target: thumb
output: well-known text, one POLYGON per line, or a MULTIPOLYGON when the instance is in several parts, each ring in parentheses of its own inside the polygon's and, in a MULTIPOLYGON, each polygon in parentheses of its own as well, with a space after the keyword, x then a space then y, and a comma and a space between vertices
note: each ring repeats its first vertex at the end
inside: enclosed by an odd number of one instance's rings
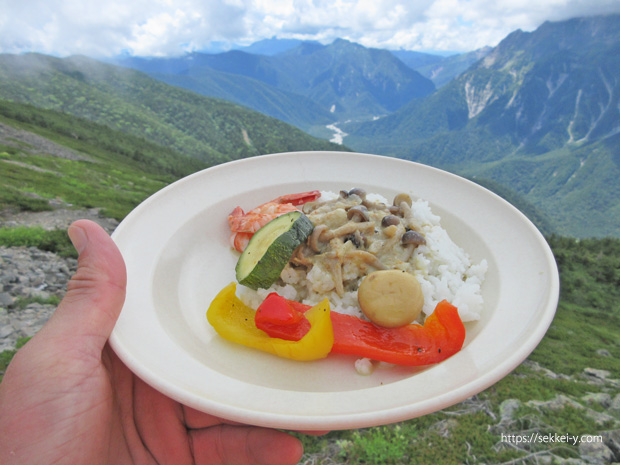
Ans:
POLYGON ((79 255, 77 271, 68 283, 67 292, 48 324, 48 331, 54 331, 58 337, 78 337, 82 336, 93 337, 92 342, 96 344, 95 350, 101 350, 111 333, 124 303, 126 284, 126 269, 121 253, 109 235, 97 223, 87 220, 77 220, 68 229, 68 234, 79 255))

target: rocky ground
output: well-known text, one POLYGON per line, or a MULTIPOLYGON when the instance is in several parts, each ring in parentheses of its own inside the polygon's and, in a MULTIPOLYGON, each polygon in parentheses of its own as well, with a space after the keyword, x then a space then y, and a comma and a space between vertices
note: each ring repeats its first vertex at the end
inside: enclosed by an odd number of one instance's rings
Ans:
POLYGON ((68 282, 77 264, 75 259, 63 259, 50 252, 44 252, 34 248, 12 248, 0 247, 0 351, 14 349, 20 339, 33 336, 43 325, 54 311, 57 303, 63 296, 68 282))
MULTIPOLYGON (((62 145, 57 144, 46 138, 25 130, 18 129, 0 122, 0 143, 36 154, 43 154, 73 160, 86 160, 92 162, 95 161, 86 154, 72 150, 62 145)), ((33 168, 30 164, 28 168, 33 168)))
MULTIPOLYGON (((0 247, 0 352, 13 349, 21 339, 33 336, 50 317, 66 290, 67 283, 77 266, 77 260, 70 258, 63 258, 53 253, 42 251, 36 248, 14 247, 0 247)), ((73 221, 84 218, 94 220, 111 233, 119 222, 100 216, 98 209, 78 210, 61 207, 51 211, 14 213, 5 211, 0 214, 0 226, 39 226, 45 229, 66 229, 73 221)))

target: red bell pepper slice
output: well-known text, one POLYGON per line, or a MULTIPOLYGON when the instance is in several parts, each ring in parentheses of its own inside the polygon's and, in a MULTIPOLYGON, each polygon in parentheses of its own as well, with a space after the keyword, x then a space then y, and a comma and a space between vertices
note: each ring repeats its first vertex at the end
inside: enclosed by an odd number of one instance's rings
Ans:
POLYGON ((296 341, 300 340, 310 329, 310 323, 303 313, 311 307, 288 300, 276 293, 270 293, 261 304, 257 310, 255 316, 255 321, 256 327, 266 332, 269 336, 287 340, 296 341))
POLYGON ((400 365, 417 366, 437 363, 444 360, 458 352, 462 347, 465 337, 465 329, 456 308, 444 300, 438 304, 435 310, 425 321, 424 325, 411 324, 395 328, 386 328, 377 326, 354 316, 332 312, 332 323, 334 331, 334 343, 331 353, 349 354, 400 365))
MULTIPOLYGON (((418 366, 437 363, 453 355, 461 349, 465 338, 465 328, 458 314, 457 308, 444 300, 438 304, 434 312, 428 317, 423 325, 411 324, 395 328, 384 328, 354 316, 331 312, 331 316, 334 335, 334 344, 330 353, 348 354, 401 365, 418 366)), ((293 340, 300 340, 308 329, 301 327, 306 320, 302 313, 311 307, 273 294, 278 297, 271 297, 270 306, 277 301, 284 301, 292 312, 296 312, 303 317, 297 323, 281 325, 271 322, 260 322, 257 316, 257 326, 272 337, 293 340)))
POLYGON ((267 322, 282 325, 290 325, 298 323, 303 318, 303 314, 306 310, 306 308, 301 312, 295 309, 288 300, 280 296, 277 293, 273 292, 266 297, 257 310, 256 317, 257 321, 267 322))

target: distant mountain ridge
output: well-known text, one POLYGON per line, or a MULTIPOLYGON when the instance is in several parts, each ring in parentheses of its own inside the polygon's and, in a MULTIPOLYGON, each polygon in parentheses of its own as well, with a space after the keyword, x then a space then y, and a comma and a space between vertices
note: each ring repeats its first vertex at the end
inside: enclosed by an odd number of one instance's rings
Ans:
POLYGON ((577 19, 560 23, 545 23, 534 33, 529 34, 517 31, 510 35, 471 70, 468 81, 478 88, 471 95, 474 100, 480 93, 480 84, 474 83, 477 72, 489 70, 505 79, 506 92, 490 97, 484 109, 474 110, 470 99, 468 103, 469 111, 479 113, 483 110, 492 115, 486 117, 495 120, 495 131, 501 131, 511 126, 515 130, 518 143, 536 150, 606 138, 619 132, 618 103, 620 88, 620 14, 611 18, 577 19))
POLYGON ((344 140, 352 148, 418 160, 469 175, 489 178, 515 189, 534 204, 553 215, 558 231, 579 236, 596 235, 618 235, 620 230, 620 188, 617 180, 620 173, 620 14, 601 17, 580 18, 556 23, 547 22, 531 33, 515 31, 461 75, 425 99, 413 101, 381 120, 343 128, 350 136, 344 140))
POLYGON ((329 45, 323 45, 317 42, 302 42, 297 46, 271 56, 254 54, 238 50, 215 54, 194 53, 174 58, 123 58, 115 61, 116 64, 140 70, 166 82, 181 86, 204 95, 226 98, 308 130, 313 127, 347 119, 363 120, 392 112, 412 99, 430 95, 435 89, 434 84, 385 50, 369 49, 339 38, 329 45), (245 92, 238 93, 241 81, 245 92), (278 100, 278 109, 271 103, 278 100))
POLYGON ((234 49, 243 51, 249 53, 271 56, 288 51, 303 44, 321 46, 320 42, 296 39, 281 39, 274 37, 267 39, 263 39, 247 46, 239 47, 235 47, 234 49))
POLYGON ((442 132, 461 129, 489 131, 495 138, 507 137, 511 145, 538 153, 562 147, 566 144, 575 144, 602 139, 620 132, 620 122, 618 106, 620 81, 617 77, 620 68, 620 14, 609 17, 578 19, 560 23, 545 23, 537 31, 530 33, 516 31, 509 35, 496 47, 447 86, 425 99, 414 101, 379 122, 364 124, 360 133, 370 130, 376 143, 381 133, 386 141, 395 139, 405 142, 422 139, 442 132))
POLYGON ((432 82, 405 65, 390 52, 383 50, 367 48, 339 38, 331 44, 308 53, 300 53, 298 47, 280 55, 291 73, 296 70, 298 77, 290 90, 304 93, 314 100, 330 108, 341 118, 358 118, 394 111, 413 99, 428 96, 436 90, 432 82))
POLYGON ((425 64, 406 63, 413 67, 424 76, 432 80, 436 87, 439 88, 448 83, 468 69, 472 65, 486 56, 493 48, 486 46, 474 51, 442 58, 441 61, 433 62, 429 62, 425 64))

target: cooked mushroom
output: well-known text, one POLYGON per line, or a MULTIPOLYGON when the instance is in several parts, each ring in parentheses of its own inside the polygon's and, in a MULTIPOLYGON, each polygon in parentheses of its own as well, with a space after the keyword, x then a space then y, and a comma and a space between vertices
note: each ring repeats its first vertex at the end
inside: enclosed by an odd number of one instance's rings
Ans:
POLYGON ((295 265, 308 267, 313 265, 313 263, 306 254, 308 248, 303 245, 297 247, 294 252, 290 260, 290 262, 295 265))
POLYGON ((350 222, 346 224, 335 229, 326 231, 322 234, 321 239, 325 241, 328 241, 337 237, 345 236, 354 233, 359 230, 363 234, 371 234, 374 230, 375 226, 374 222, 366 222, 358 223, 354 222, 350 222))
POLYGON ((407 230, 403 235, 401 239, 402 244, 407 245, 412 244, 416 246, 421 245, 425 245, 426 241, 423 235, 413 230, 407 230))
POLYGON ((348 235, 343 238, 344 243, 345 242, 349 241, 357 248, 363 247, 367 245, 367 238, 363 235, 361 234, 359 230, 357 230, 352 234, 348 235))
POLYGON ((407 229, 416 229, 415 225, 419 223, 416 219, 411 206, 410 206, 405 202, 401 202, 400 209, 404 224, 407 229))
POLYGON ((319 244, 321 238, 321 234, 329 228, 324 224, 319 225, 315 226, 307 241, 308 245, 313 251, 318 253, 320 251, 319 244))
POLYGON ((352 188, 348 193, 349 197, 351 195, 356 195, 362 199, 365 199, 366 197, 366 192, 364 189, 360 188, 352 188))
POLYGON ((336 293, 340 296, 344 296, 344 286, 342 272, 342 263, 337 259, 330 259, 325 262, 330 273, 331 273, 335 286, 336 293))
POLYGON ((378 270, 387 270, 387 266, 384 265, 378 257, 364 250, 354 250, 345 254, 345 260, 354 259, 358 259, 378 270))
POLYGON ((348 219, 360 222, 369 221, 370 217, 369 218, 368 210, 362 205, 358 205, 351 208, 347 211, 347 217, 348 219))
POLYGON ((383 242, 380 249, 376 251, 377 255, 381 257, 393 255, 393 252, 398 244, 401 243, 401 238, 405 231, 404 227, 401 225, 395 225, 382 229, 387 239, 383 242))
POLYGON ((381 226, 385 228, 389 226, 397 225, 400 224, 400 220, 397 216, 393 215, 387 215, 385 216, 384 216, 381 222, 381 226))
POLYGON ((354 234, 355 240, 358 245, 359 243, 358 247, 366 247, 368 244, 368 238, 362 234, 358 229, 354 234))
POLYGON ((408 194, 404 193, 399 193, 401 194, 396 195, 394 199, 393 204, 395 206, 400 206, 402 202, 404 202, 408 204, 406 205, 412 206, 412 200, 410 196, 408 194))

